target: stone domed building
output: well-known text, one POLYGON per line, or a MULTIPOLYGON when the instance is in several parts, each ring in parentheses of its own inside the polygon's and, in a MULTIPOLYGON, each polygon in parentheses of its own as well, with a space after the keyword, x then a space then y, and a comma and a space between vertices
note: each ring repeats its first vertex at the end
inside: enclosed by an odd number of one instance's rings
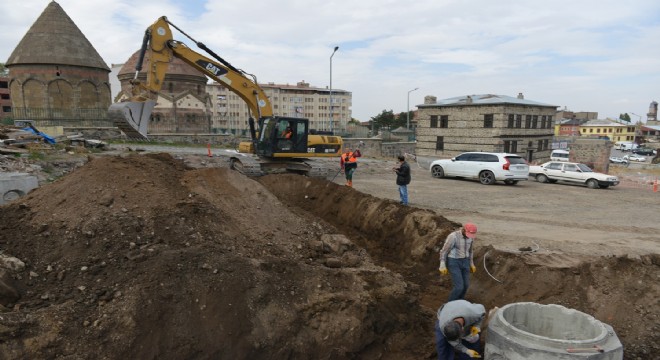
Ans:
POLYGON ((50 125, 97 125, 107 120, 107 110, 111 102, 109 79, 109 68, 89 41, 57 2, 51 1, 13 51, 5 64, 9 70, 10 88, 13 104, 13 115, 15 119, 26 119, 46 121, 50 125))
MULTIPOLYGON (((209 132, 211 125, 211 101, 206 89, 207 77, 197 70, 175 56, 168 65, 168 69, 164 79, 163 85, 156 99, 156 105, 153 110, 148 131, 150 133, 197 132, 209 132)), ((131 86, 130 82, 135 76, 135 70, 140 51, 136 51, 122 67, 118 74, 118 78, 121 84, 121 90, 115 98, 115 103, 129 99, 131 86)), ((142 70, 138 74, 138 80, 146 83, 146 73, 144 69, 149 69, 149 53, 147 52, 143 61, 142 70)))

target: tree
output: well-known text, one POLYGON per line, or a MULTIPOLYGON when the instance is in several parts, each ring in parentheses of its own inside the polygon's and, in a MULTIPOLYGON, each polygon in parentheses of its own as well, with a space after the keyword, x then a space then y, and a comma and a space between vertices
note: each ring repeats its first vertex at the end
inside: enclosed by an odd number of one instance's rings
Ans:
POLYGON ((0 63, 0 76, 8 76, 9 71, 7 67, 6 67, 4 63, 0 63))
POLYGON ((619 119, 626 122, 630 123, 631 122, 631 118, 630 118, 629 114, 625 113, 624 114, 620 114, 619 119))
POLYGON ((394 126, 395 122, 395 117, 392 110, 383 110, 381 113, 375 116, 370 119, 371 126, 371 130, 375 133, 381 128, 385 127, 390 129, 394 126))

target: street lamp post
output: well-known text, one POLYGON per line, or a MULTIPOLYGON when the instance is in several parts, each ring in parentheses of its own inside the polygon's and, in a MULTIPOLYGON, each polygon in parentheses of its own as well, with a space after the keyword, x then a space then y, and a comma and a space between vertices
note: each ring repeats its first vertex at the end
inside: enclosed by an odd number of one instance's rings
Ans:
POLYGON ((332 133, 333 127, 333 111, 332 100, 333 102, 332 93, 332 59, 335 53, 339 48, 338 46, 335 46, 333 51, 330 57, 330 95, 329 93, 330 99, 330 105, 329 103, 330 109, 330 130, 332 133))
POLYGON ((420 88, 416 88, 408 91, 407 102, 407 130, 410 130, 410 108, 409 103, 410 93, 419 89, 420 88))

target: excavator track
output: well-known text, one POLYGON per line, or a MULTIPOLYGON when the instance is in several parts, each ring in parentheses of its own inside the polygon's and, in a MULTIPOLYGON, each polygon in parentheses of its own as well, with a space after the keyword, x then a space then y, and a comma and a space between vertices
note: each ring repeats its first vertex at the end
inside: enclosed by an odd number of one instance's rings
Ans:
POLYGON ((251 157, 247 156, 242 156, 240 157, 234 157, 230 158, 230 168, 237 171, 242 174, 251 177, 256 177, 264 175, 264 173, 261 168, 261 163, 257 160, 251 157))
POLYGON ((297 160, 276 161, 248 156, 235 156, 230 158, 230 168, 237 171, 242 174, 251 177, 256 177, 268 174, 290 172, 296 173, 311 177, 328 179, 337 170, 327 163, 308 159, 295 161, 297 160))
POLYGON ((328 178, 334 175, 333 171, 335 172, 338 170, 333 167, 329 166, 329 164, 312 160, 308 160, 304 163, 310 167, 310 169, 306 175, 310 177, 319 178, 328 178))

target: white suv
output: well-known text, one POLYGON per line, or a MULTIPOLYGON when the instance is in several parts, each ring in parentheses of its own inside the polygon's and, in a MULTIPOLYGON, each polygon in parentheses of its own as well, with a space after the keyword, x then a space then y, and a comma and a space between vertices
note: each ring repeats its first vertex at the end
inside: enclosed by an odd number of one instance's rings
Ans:
POLYGON ((501 153, 473 152, 467 152, 459 155, 451 159, 444 159, 433 161, 430 166, 431 175, 436 178, 453 177, 479 179, 481 184, 488 185, 493 184, 497 181, 502 181, 508 185, 515 185, 519 181, 528 180, 529 172, 529 166, 525 160, 520 156, 515 154, 501 153))

